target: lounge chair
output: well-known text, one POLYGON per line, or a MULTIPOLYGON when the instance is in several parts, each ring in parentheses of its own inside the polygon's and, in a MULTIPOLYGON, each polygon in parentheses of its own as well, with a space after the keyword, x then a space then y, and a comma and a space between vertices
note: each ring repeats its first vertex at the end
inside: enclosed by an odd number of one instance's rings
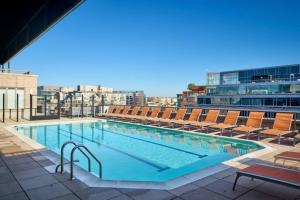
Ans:
POLYGON ((204 121, 199 122, 199 121, 191 123, 192 126, 200 127, 201 130, 203 127, 207 127, 213 125, 214 123, 215 125, 220 112, 220 110, 209 110, 206 117, 204 121))
POLYGON ((237 172, 236 178, 233 187, 234 191, 238 180, 241 176, 246 176, 252 178, 258 179, 288 186, 295 188, 300 189, 300 171, 298 170, 284 168, 282 167, 265 165, 258 164, 251 166, 250 166, 237 172))
POLYGON ((130 106, 124 106, 123 110, 119 113, 121 114, 116 114, 112 117, 117 118, 121 118, 128 114, 128 113, 130 110, 130 106))
POLYGON ((284 165, 286 160, 300 162, 300 152, 296 152, 287 151, 283 152, 274 156, 274 164, 276 164, 276 161, 279 160, 283 160, 283 165, 284 165))
POLYGON ((231 132, 231 137, 233 133, 246 133, 247 139, 248 139, 250 134, 258 131, 262 129, 261 126, 264 114, 266 114, 263 112, 250 112, 250 113, 245 126, 241 126, 239 127, 233 128, 231 132))
POLYGON ((168 123, 168 124, 172 123, 173 124, 173 128, 174 126, 176 121, 181 120, 183 120, 186 113, 186 109, 185 108, 182 108, 178 109, 178 110, 174 119, 163 119, 159 120, 161 124, 162 123, 168 123))
POLYGON ((293 116, 295 116, 291 113, 276 113, 274 124, 272 129, 263 130, 259 132, 258 138, 260 139, 263 134, 263 136, 265 135, 269 136, 276 137, 278 138, 278 142, 280 145, 281 137, 281 136, 292 133, 294 131, 291 131, 291 125, 293 120, 293 116))
POLYGON ((189 125, 193 123, 198 121, 202 113, 202 109, 195 109, 197 108, 193 109, 188 119, 189 120, 174 120, 171 122, 182 125, 182 126, 184 130, 185 126, 191 127, 189 125))
POLYGON ((150 116, 148 116, 142 117, 142 116, 138 118, 140 120, 145 123, 148 123, 155 118, 157 118, 157 117, 160 112, 161 108, 159 107, 153 107, 151 108, 151 112, 150 116))
POLYGON ((115 108, 115 106, 114 105, 110 105, 106 113, 102 113, 102 116, 104 116, 112 114, 115 108))
POLYGON ((171 115, 173 109, 171 108, 165 108, 165 110, 164 110, 162 115, 159 119, 159 117, 156 117, 149 120, 153 122, 160 126, 161 122, 161 120, 169 119, 171 115))
POLYGON ((121 106, 117 105, 115 108, 114 112, 112 113, 108 113, 104 116, 107 117, 112 117, 116 116, 120 114, 122 110, 121 111, 121 106))
POLYGON ((209 130, 210 129, 215 129, 220 130, 220 135, 222 135, 224 130, 227 129, 231 129, 237 126, 236 123, 237 125, 238 118, 240 114, 240 111, 228 111, 226 115, 225 119, 223 123, 220 123, 208 126, 207 133, 209 130))
POLYGON ((122 116, 123 119, 128 119, 132 118, 132 117, 137 115, 140 109, 140 107, 138 106, 134 106, 134 107, 131 112, 132 113, 122 116))
POLYGON ((141 115, 136 115, 131 117, 132 120, 137 120, 142 119, 147 116, 148 113, 150 108, 148 106, 144 106, 142 109, 141 113, 139 114, 141 115))

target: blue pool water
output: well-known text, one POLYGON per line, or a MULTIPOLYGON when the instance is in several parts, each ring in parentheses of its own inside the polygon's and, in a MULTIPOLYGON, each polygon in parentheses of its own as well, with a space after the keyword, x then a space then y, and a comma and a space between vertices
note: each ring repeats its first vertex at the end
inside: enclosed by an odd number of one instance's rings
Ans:
MULTIPOLYGON (((17 132, 30 138, 45 146, 49 149, 59 154, 61 145, 65 142, 70 140, 87 146, 103 164, 103 180, 110 180, 150 181, 160 182, 168 180, 205 168, 216 165, 222 162, 248 153, 263 148, 252 142, 235 140, 228 138, 223 138, 206 135, 192 134, 181 131, 171 130, 112 121, 103 122, 102 121, 92 122, 63 124, 36 126, 16 126, 17 132)), ((87 169, 87 160, 78 151, 74 157, 80 161, 77 165, 83 169, 87 169)), ((97 175, 98 173, 98 165, 92 160, 92 172, 97 175)), ((65 158, 69 159, 71 146, 66 148, 65 158)))

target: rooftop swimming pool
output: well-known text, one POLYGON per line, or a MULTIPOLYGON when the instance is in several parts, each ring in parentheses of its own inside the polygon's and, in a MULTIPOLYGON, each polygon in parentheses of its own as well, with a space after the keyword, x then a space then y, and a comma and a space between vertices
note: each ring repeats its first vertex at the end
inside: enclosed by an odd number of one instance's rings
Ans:
MULTIPOLYGON (((200 134, 192 134, 187 132, 120 122, 114 121, 97 121, 91 122, 46 125, 33 125, 15 126, 17 132, 34 140, 51 150, 59 154, 62 144, 67 141, 72 141, 83 144, 89 148, 102 163, 102 180, 111 180, 144 181, 163 182, 169 180, 216 165, 222 162, 264 148, 253 142, 200 134)), ((78 150, 75 154, 75 159, 80 161, 75 165, 87 170, 87 160, 78 150)), ((98 175, 98 164, 92 160, 92 173, 98 175)), ((67 146, 65 150, 65 158, 69 158, 72 146, 67 146)))

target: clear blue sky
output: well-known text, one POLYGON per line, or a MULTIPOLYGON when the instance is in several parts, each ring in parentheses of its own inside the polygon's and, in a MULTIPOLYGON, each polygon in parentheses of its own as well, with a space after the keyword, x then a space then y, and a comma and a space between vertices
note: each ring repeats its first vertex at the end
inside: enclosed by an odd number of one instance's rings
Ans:
POLYGON ((19 69, 28 69, 39 76, 39 85, 45 84, 74 86, 78 84, 99 84, 117 89, 127 89, 144 90, 148 96, 174 96, 182 91, 190 82, 205 83, 205 71, 216 71, 229 70, 253 67, 300 63, 300 1, 278 0, 238 0, 234 1, 208 0, 87 0, 83 4, 31 45, 14 58, 11 62, 12 67, 19 69))

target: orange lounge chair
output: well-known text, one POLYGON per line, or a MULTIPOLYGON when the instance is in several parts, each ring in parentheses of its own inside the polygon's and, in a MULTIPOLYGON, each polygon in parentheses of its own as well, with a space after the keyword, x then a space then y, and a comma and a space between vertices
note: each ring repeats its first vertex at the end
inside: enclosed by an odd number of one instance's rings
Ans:
POLYGON ((241 126, 239 127, 233 128, 231 132, 231 137, 233 132, 242 133, 246 133, 248 139, 250 134, 258 131, 261 130, 261 126, 264 114, 266 114, 263 112, 250 112, 250 113, 245 126, 241 126))
POLYGON ((182 108, 178 109, 178 110, 174 119, 161 119, 160 122, 163 123, 173 123, 173 127, 174 127, 174 123, 179 120, 183 120, 186 113, 186 109, 185 108, 182 108))
POLYGON ((293 120, 293 116, 295 116, 291 113, 276 113, 275 119, 274 121, 273 128, 271 129, 264 130, 260 131, 259 135, 258 136, 259 140, 262 135, 266 135, 279 138, 278 139, 278 143, 280 144, 281 136, 292 133, 294 131, 291 131, 291 125, 293 120))
POLYGON ((300 162, 300 152, 296 152, 287 151, 283 152, 274 156, 274 164, 276 164, 276 161, 279 160, 283 160, 283 165, 284 165, 286 160, 300 162))
POLYGON ((245 176, 248 177, 262 180, 267 181, 274 183, 280 184, 291 187, 295 188, 300 189, 300 171, 298 170, 290 169, 281 167, 256 164, 257 165, 250 166, 237 172, 236 178, 233 187, 234 191, 238 180, 241 176, 245 176))
POLYGON ((145 116, 146 117, 142 117, 142 116, 138 118, 140 120, 144 122, 148 122, 155 118, 157 118, 157 117, 160 112, 161 108, 159 107, 152 107, 151 109, 151 113, 149 117, 145 116))
POLYGON ((138 106, 134 106, 134 107, 131 112, 132 113, 123 116, 124 119, 132 118, 132 117, 137 115, 140 109, 140 107, 138 106))
POLYGON ((115 108, 114 112, 112 113, 108 113, 104 116, 109 117, 113 117, 120 114, 122 110, 121 111, 121 106, 117 105, 115 108))
POLYGON ((103 116, 112 114, 115 108, 114 105, 110 105, 107 111, 107 112, 102 114, 103 116))
POLYGON ((147 116, 148 113, 150 108, 148 106, 144 106, 142 109, 141 113, 139 114, 141 115, 132 116, 131 118, 135 120, 141 119, 147 116))
POLYGON ((235 127, 236 127, 236 125, 238 120, 239 114, 240 116, 240 111, 228 111, 226 115, 225 119, 223 123, 213 124, 215 125, 208 126, 208 130, 209 128, 213 129, 217 129, 220 130, 220 135, 222 135, 223 131, 226 129, 231 129, 235 127))
POLYGON ((128 113, 130 110, 130 106, 124 106, 123 110, 119 113, 121 114, 118 114, 114 115, 114 117, 119 118, 121 118, 128 114, 128 113))
POLYGON ((173 109, 171 108, 165 108, 165 110, 163 112, 162 116, 160 118, 156 117, 151 119, 150 121, 157 123, 158 121, 158 125, 160 125, 160 121, 162 120, 169 119, 173 109))
MULTIPOLYGON (((202 109, 195 109, 197 108, 193 109, 188 119, 189 120, 174 120, 173 122, 177 124, 179 124, 183 126, 183 130, 184 128, 184 127, 191 124, 192 123, 197 122, 199 119, 202 113, 202 109)), ((187 126, 189 127, 191 126, 187 126)))
POLYGON ((205 127, 212 125, 217 123, 216 122, 220 112, 220 110, 209 110, 206 117, 204 121, 199 122, 199 121, 191 123, 192 127, 193 126, 201 127, 201 130, 204 126, 205 127))

